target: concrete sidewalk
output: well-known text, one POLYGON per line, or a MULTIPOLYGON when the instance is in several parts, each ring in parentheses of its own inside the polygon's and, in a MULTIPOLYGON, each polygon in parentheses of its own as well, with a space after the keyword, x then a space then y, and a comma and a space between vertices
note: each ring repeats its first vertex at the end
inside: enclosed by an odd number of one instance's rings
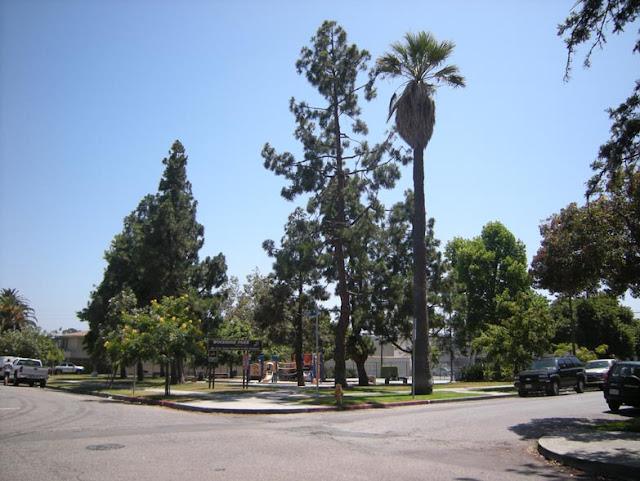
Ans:
POLYGON ((547 436, 540 439, 538 443, 538 450, 543 456, 581 470, 620 478, 626 480, 640 480, 640 434, 636 433, 612 432, 588 430, 566 433, 562 436, 547 436))

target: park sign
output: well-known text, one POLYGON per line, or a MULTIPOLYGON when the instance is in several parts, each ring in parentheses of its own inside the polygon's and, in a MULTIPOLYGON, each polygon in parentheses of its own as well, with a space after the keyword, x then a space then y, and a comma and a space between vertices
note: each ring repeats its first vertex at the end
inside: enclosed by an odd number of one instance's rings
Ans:
POLYGON ((237 339, 229 340, 209 339, 209 352, 228 351, 253 351, 260 352, 262 349, 262 341, 260 340, 237 339))

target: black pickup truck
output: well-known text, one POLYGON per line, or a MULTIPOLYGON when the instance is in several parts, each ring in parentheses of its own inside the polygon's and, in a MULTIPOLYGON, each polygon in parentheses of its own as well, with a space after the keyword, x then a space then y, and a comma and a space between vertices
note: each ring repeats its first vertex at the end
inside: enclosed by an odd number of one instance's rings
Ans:
POLYGON ((515 377, 514 385, 521 397, 527 396, 529 393, 538 392, 545 392, 548 396, 559 395, 560 389, 569 388, 573 388, 579 393, 585 392, 586 379, 585 370, 580 360, 573 356, 566 356, 564 357, 549 357, 533 361, 528 369, 520 373, 515 377))

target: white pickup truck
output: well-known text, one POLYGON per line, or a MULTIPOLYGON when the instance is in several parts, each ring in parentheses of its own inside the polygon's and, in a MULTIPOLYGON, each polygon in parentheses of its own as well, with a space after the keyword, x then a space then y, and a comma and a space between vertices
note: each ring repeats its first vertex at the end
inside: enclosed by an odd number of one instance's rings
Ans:
POLYGON ((48 368, 42 366, 41 361, 36 359, 16 358, 13 362, 12 366, 12 371, 10 375, 10 381, 12 381, 14 386, 16 386, 21 383, 28 383, 31 387, 38 383, 40 387, 45 387, 48 377, 48 368))

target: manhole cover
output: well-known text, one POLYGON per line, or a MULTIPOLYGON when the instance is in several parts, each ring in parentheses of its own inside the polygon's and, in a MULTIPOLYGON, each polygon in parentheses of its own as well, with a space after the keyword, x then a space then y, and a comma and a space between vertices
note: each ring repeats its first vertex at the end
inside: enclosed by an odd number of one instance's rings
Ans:
POLYGON ((126 446, 119 444, 102 444, 98 445, 93 445, 87 446, 87 448, 85 449, 99 451, 114 450, 123 448, 126 446))

